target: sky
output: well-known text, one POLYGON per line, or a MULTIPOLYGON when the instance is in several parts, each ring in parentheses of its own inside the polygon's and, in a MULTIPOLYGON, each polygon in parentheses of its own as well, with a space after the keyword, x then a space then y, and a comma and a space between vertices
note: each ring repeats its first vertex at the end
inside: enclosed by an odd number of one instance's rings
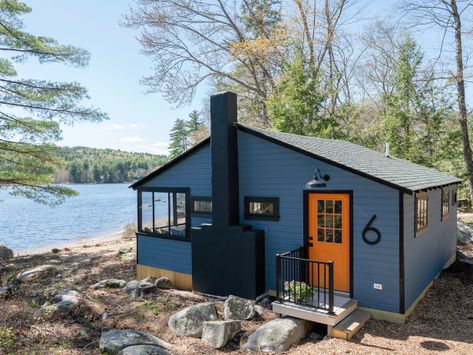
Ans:
POLYGON ((138 152, 167 153, 169 132, 176 118, 185 118, 192 110, 201 108, 206 88, 202 88, 190 106, 176 108, 169 104, 158 94, 144 94, 145 88, 139 82, 141 77, 150 73, 151 62, 149 58, 139 53, 140 46, 136 38, 137 32, 128 28, 121 27, 119 23, 133 2, 126 0, 26 0, 25 2, 34 10, 23 18, 27 31, 37 35, 46 35, 52 37, 61 43, 70 44, 86 49, 91 53, 91 60, 87 68, 73 68, 60 64, 39 64, 33 59, 22 65, 18 65, 17 69, 21 77, 59 81, 77 81, 87 88, 91 97, 90 104, 109 114, 110 120, 99 123, 84 123, 63 127, 63 140, 58 144, 70 146, 87 146, 101 148, 112 148, 138 152))
MULTIPOLYGON (((110 120, 99 123, 82 123, 63 127, 63 140, 58 144, 70 146, 87 146, 101 148, 111 148, 129 151, 157 153, 167 153, 170 130, 176 118, 186 118, 193 109, 201 109, 203 101, 208 99, 210 90, 205 84, 200 88, 191 104, 183 107, 175 107, 167 102, 158 94, 144 94, 146 88, 139 83, 140 79, 151 72, 152 61, 140 52, 140 46, 136 38, 138 34, 135 30, 120 26, 120 22, 133 4, 133 0, 24 0, 34 10, 23 18, 27 31, 37 35, 46 35, 54 38, 61 43, 74 45, 88 50, 91 54, 90 64, 85 68, 73 68, 60 64, 39 64, 34 59, 17 66, 18 73, 24 78, 45 79, 57 81, 77 81, 87 88, 91 97, 90 104, 109 114, 110 120)), ((367 22, 377 16, 386 16, 390 13, 395 0, 364 0, 366 6, 363 16, 367 22)), ((425 32, 422 42, 424 49, 433 50, 429 44, 430 32, 425 32)), ((361 30, 363 20, 352 25, 354 31, 361 30)))

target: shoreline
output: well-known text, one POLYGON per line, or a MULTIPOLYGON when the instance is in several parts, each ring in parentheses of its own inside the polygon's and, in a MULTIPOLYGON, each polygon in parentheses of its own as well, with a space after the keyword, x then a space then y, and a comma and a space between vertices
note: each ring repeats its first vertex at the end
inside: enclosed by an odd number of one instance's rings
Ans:
POLYGON ((51 244, 46 246, 40 246, 27 249, 20 250, 14 251, 14 257, 21 257, 42 254, 46 253, 50 253, 52 249, 56 248, 62 250, 66 248, 72 249, 73 248, 82 247, 86 245, 94 246, 95 244, 120 240, 123 236, 124 228, 121 229, 121 230, 113 232, 106 232, 102 234, 88 237, 75 237, 70 240, 51 244))

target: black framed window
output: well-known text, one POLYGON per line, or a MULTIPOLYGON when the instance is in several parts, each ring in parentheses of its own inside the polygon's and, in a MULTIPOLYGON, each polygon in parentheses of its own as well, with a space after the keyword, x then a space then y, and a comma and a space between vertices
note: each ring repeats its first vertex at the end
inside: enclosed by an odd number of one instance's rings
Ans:
POLYGON ((449 189, 445 187, 446 188, 442 188, 442 194, 441 192, 442 198, 442 203, 441 205, 442 213, 441 215, 442 219, 449 215, 449 199, 450 195, 449 193, 449 189))
POLYGON ((168 238, 185 240, 189 239, 189 191, 185 188, 177 188, 173 189, 144 189, 138 191, 138 232, 149 235, 168 238))
POLYGON ((457 203, 457 191, 456 189, 452 191, 452 206, 456 205, 457 203))
POLYGON ((426 229, 428 225, 428 197, 427 193, 416 193, 415 198, 416 198, 415 221, 415 226, 416 234, 426 229))
POLYGON ((191 213, 196 214, 211 215, 212 211, 212 202, 211 197, 197 196, 193 196, 191 202, 191 213))
POLYGON ((279 198, 275 197, 244 197, 245 211, 245 218, 248 219, 277 220, 279 220, 279 198))

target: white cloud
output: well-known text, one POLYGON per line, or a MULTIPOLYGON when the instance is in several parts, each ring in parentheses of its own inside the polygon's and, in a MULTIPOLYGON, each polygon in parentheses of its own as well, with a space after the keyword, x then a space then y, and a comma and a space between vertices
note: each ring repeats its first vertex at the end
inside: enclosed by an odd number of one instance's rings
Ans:
POLYGON ((128 137, 124 137, 119 140, 120 142, 131 143, 143 142, 147 140, 146 139, 138 136, 126 136, 128 137))
POLYGON ((124 126, 120 124, 111 124, 113 125, 108 125, 104 127, 107 130, 121 130, 125 129, 125 126, 124 126))
POLYGON ((133 123, 129 124, 129 127, 132 128, 138 128, 143 126, 143 124, 141 123, 133 123))
POLYGON ((149 149, 151 153, 162 155, 164 154, 168 154, 168 147, 169 143, 167 142, 158 142, 150 145, 149 149))

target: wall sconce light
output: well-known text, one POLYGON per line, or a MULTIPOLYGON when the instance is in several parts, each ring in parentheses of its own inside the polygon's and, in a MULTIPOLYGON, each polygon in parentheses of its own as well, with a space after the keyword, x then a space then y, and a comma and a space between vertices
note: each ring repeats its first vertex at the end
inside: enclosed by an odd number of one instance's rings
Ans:
POLYGON ((329 175, 324 175, 323 177, 319 169, 315 169, 313 179, 308 182, 307 183, 305 187, 306 190, 312 190, 326 187, 326 181, 329 181, 330 177, 329 175))

